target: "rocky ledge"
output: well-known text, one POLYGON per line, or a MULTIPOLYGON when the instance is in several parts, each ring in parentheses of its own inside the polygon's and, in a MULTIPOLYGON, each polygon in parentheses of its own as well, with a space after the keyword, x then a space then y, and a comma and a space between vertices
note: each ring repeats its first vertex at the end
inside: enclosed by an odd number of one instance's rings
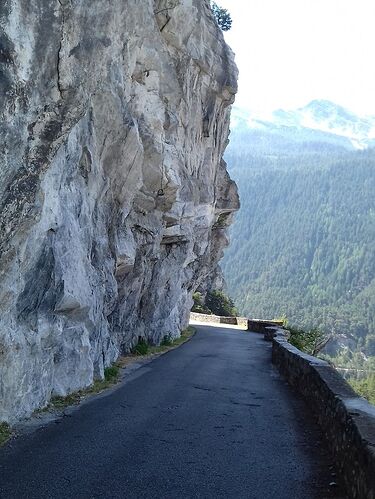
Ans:
POLYGON ((236 187, 227 174, 222 155, 227 144, 230 108, 236 91, 237 72, 232 55, 212 15, 208 0, 114 0, 110 3, 103 0, 7 0, 0 5, 0 233, 0 421, 14 421, 45 405, 52 395, 63 395, 91 384, 94 378, 103 376, 103 370, 143 337, 156 344, 165 335, 177 336, 188 320, 194 290, 216 274, 217 263, 227 242, 225 230, 239 204, 236 187))

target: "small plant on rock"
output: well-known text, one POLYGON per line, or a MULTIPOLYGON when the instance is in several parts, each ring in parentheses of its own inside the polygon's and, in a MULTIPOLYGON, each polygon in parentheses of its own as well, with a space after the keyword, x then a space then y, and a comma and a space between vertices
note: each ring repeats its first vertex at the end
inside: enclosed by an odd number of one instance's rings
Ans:
POLYGON ((132 353, 138 355, 146 355, 149 351, 149 345, 145 338, 140 337, 138 342, 136 346, 132 349, 132 353))
POLYGON ((116 381, 119 375, 119 368, 117 365, 113 365, 104 369, 104 377, 105 381, 110 382, 116 381))
POLYGON ((170 334, 168 334, 164 336, 161 342, 161 346, 172 346, 173 344, 173 340, 170 334))
POLYGON ((9 426, 7 423, 3 422, 4 423, 0 423, 0 446, 6 443, 8 439, 9 439, 11 435, 11 431, 9 426))

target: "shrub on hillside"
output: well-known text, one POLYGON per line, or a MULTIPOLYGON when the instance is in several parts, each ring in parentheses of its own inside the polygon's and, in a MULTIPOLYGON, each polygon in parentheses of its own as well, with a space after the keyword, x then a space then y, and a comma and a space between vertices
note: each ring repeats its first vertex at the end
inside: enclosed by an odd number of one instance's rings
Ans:
POLYGON ((218 290, 208 291, 204 300, 203 295, 199 292, 194 293, 193 296, 194 304, 191 310, 193 312, 207 314, 212 314, 220 316, 233 317, 237 316, 238 312, 232 299, 223 292, 218 290))
POLYGON ((229 297, 223 292, 218 290, 214 290, 207 293, 205 301, 205 305, 210 309, 213 314, 221 316, 231 316, 235 317, 238 313, 233 300, 229 297))
POLYGON ((365 378, 361 379, 349 378, 348 380, 351 385, 356 392, 360 395, 365 398, 371 403, 375 405, 375 374, 370 374, 365 378))
POLYGON ((211 310, 204 304, 203 295, 199 292, 195 292, 192 297, 194 302, 193 306, 191 310, 192 312, 206 314, 212 314, 211 310))
POLYGON ((290 332, 289 342, 300 350, 310 355, 316 356, 327 344, 331 337, 320 331, 316 329, 312 329, 307 331, 288 326, 287 330, 290 332))

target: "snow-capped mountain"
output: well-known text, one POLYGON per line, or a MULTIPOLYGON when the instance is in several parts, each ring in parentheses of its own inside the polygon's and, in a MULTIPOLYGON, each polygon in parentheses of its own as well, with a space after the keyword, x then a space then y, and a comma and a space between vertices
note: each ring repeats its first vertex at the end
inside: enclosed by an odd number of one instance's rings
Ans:
POLYGON ((232 115, 232 129, 237 127, 257 130, 292 137, 299 142, 309 142, 313 141, 334 143, 339 146, 349 149, 364 149, 375 145, 375 116, 362 117, 355 114, 341 106, 326 100, 313 100, 306 106, 293 110, 286 110, 280 109, 273 112, 271 116, 265 119, 238 108, 234 108, 232 115))

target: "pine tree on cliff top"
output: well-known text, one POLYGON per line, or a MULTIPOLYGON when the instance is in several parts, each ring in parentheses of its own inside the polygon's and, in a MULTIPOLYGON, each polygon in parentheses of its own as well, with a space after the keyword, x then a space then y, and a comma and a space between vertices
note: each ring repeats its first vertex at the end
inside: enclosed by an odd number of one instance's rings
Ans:
POLYGON ((212 4, 212 10, 218 24, 223 31, 227 31, 231 29, 232 24, 232 20, 230 14, 227 9, 222 8, 218 6, 214 1, 212 4))

